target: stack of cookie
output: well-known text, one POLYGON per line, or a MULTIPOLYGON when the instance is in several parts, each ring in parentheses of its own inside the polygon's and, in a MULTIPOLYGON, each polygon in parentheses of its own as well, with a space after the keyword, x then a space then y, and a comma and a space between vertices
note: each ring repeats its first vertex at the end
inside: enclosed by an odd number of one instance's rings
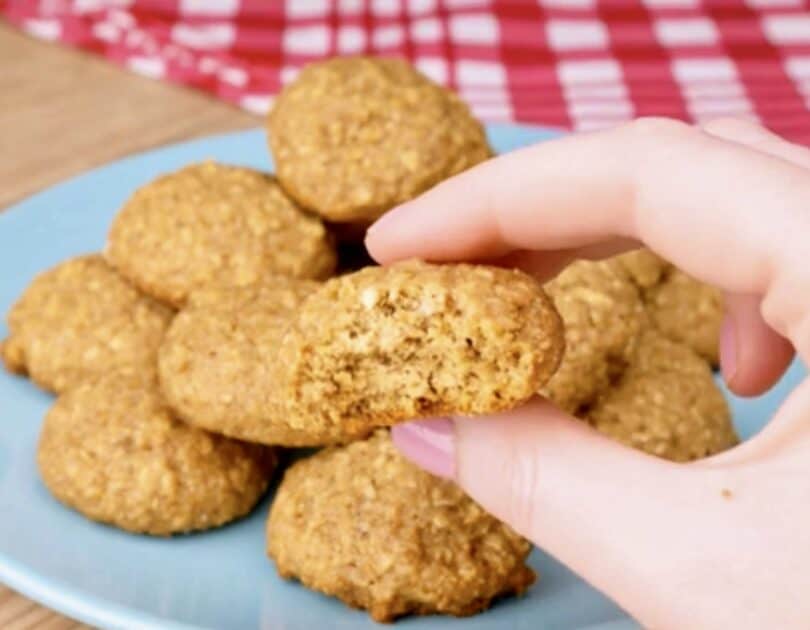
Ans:
POLYGON ((339 274, 338 241, 350 241, 384 211, 492 155, 482 127, 455 95, 432 83, 402 61, 358 58, 332 60, 308 67, 280 96, 268 122, 278 177, 209 161, 159 178, 135 193, 116 216, 104 252, 72 259, 37 277, 8 315, 9 335, 0 349, 5 365, 59 396, 44 422, 37 457, 43 482, 59 500, 92 519, 138 533, 165 535, 215 527, 247 514, 263 494, 276 467, 278 448, 328 447, 290 466, 277 492, 269 517, 267 548, 280 573, 387 620, 409 613, 474 614, 499 596, 524 591, 535 579, 526 562, 530 543, 485 512, 454 485, 413 467, 394 450, 386 427, 416 417, 453 414, 474 416, 514 408, 539 391, 607 435, 653 454, 682 462, 713 454, 736 443, 726 403, 711 377, 721 308, 718 296, 645 250, 602 262, 577 262, 544 287, 523 272, 479 265, 432 265, 415 261, 339 274))

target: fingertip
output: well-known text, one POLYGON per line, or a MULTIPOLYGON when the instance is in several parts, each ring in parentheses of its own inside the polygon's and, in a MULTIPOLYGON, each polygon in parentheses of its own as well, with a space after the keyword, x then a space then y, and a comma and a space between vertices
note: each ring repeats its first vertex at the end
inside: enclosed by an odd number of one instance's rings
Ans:
POLYGON ((792 345, 786 340, 780 337, 769 348, 766 355, 762 355, 757 366, 746 370, 738 370, 731 379, 724 378, 730 391, 739 396, 746 397, 753 397, 758 396, 770 390, 784 375, 795 357, 795 351, 792 345))
POLYGON ((397 236, 402 232, 403 222, 407 222, 408 218, 407 203, 396 207, 388 211, 375 221, 367 230, 364 242, 366 248, 371 257, 380 264, 385 264, 396 260, 397 245, 400 240, 397 236))
POLYGON ((721 372, 730 390, 738 395, 748 397, 760 395, 775 385, 794 359, 795 351, 791 343, 772 329, 762 317, 759 298, 755 296, 730 293, 725 296, 726 312, 721 329, 720 340, 720 356, 721 372))

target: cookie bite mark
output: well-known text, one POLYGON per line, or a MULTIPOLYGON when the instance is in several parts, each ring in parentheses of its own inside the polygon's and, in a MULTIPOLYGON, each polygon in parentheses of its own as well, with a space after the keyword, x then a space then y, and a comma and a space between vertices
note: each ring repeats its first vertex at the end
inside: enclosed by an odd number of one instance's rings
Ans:
POLYGON ((267 549, 281 577, 297 579, 307 587, 337 597, 350 606, 366 609, 376 621, 387 622, 408 614, 472 615, 489 607, 494 598, 523 593, 535 580, 534 572, 524 563, 531 550, 530 543, 483 510, 451 481, 440 479, 412 465, 394 448, 387 430, 378 430, 371 438, 342 447, 330 448, 294 464, 286 473, 271 508, 267 526, 267 549))
POLYGON ((282 378, 280 393, 287 406, 289 425, 298 428, 316 427, 320 430, 355 431, 421 417, 448 414, 475 415, 505 410, 523 403, 545 383, 560 363, 564 346, 562 326, 557 312, 537 281, 520 271, 473 265, 434 265, 412 261, 388 267, 369 268, 328 281, 306 300, 282 342, 279 358, 282 378))
POLYGON ((210 286, 247 286, 260 280, 265 274, 276 273, 310 279, 328 278, 334 271, 336 260, 334 244, 324 225, 318 218, 303 211, 286 195, 272 176, 246 168, 207 162, 190 166, 155 180, 137 191, 117 215, 110 230, 105 255, 114 267, 143 291, 177 307, 182 306, 192 291, 210 286))

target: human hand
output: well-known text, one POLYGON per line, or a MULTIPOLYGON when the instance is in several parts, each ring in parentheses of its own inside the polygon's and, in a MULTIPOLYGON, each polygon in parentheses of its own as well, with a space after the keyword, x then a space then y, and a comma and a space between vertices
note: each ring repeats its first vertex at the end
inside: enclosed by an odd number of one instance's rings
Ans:
MULTIPOLYGON (((698 129, 676 121, 643 119, 613 130, 569 137, 520 150, 473 168, 385 215, 368 231, 367 248, 381 264, 412 257, 436 261, 495 259, 548 277, 574 258, 601 258, 642 243, 691 274, 726 291, 726 314, 721 337, 721 370, 731 389, 745 396, 763 392, 778 380, 796 352, 807 364, 810 348, 810 152, 749 123, 722 119, 698 129)), ((648 628, 805 628, 810 618, 810 386, 807 379, 794 391, 760 435, 730 451, 692 464, 674 464, 618 445, 540 399, 496 417, 432 419, 393 427, 394 442, 405 455, 431 472, 457 481, 475 500, 606 593, 648 628)))

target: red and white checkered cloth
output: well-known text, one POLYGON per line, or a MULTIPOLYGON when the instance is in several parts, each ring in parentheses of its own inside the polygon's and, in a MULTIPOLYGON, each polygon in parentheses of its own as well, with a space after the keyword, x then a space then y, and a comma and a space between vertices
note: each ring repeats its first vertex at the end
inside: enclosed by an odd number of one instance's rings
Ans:
POLYGON ((723 115, 749 117, 794 140, 810 145, 810 13, 800 0, 286 0, 0 0, 0 12, 8 21, 36 37, 90 50, 140 74, 200 88, 251 111, 265 112, 283 83, 292 79, 303 64, 326 56, 364 53, 407 56, 429 76, 456 89, 483 120, 528 122, 575 129, 592 129, 642 115, 662 115, 697 121, 723 115))

